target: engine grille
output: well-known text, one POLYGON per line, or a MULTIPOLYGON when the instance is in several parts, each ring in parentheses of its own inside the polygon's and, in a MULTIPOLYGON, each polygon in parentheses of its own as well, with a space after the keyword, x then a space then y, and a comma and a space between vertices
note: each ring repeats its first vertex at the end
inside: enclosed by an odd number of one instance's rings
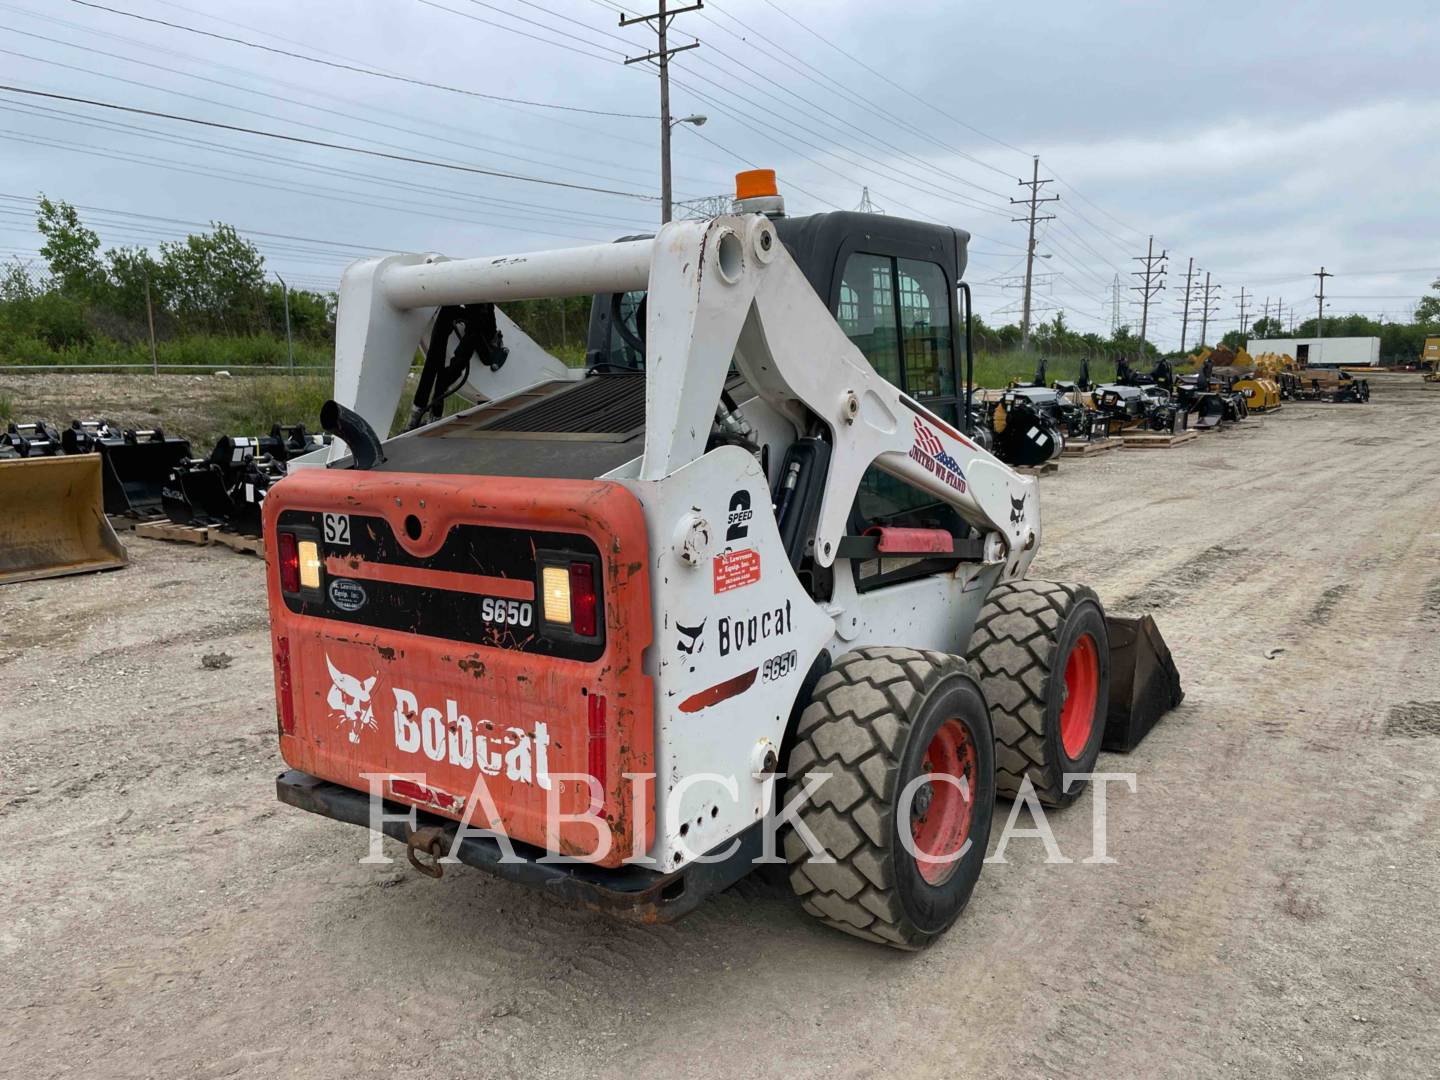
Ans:
POLYGON ((537 432, 564 434, 626 434, 644 427, 645 418, 645 377, 643 372, 596 374, 513 412, 506 412, 479 426, 482 431, 537 432))

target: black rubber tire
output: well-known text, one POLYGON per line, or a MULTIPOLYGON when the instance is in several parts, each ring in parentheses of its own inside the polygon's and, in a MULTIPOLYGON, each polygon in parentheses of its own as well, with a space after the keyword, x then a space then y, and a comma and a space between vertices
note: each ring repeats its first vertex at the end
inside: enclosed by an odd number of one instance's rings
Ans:
POLYGON ((1094 592, 1086 586, 1023 579, 994 587, 980 613, 969 647, 969 660, 985 694, 996 739, 996 778, 998 794, 1012 798, 1019 794, 1022 780, 1028 776, 1042 804, 1053 807, 1069 806, 1085 788, 1099 753, 1104 731, 1110 680, 1110 652, 1103 610, 1094 592), (1098 651, 1099 682, 1092 727, 1083 751, 1072 758, 1064 749, 1059 720, 1066 699, 1065 666, 1076 643, 1086 632, 1093 637, 1098 651), (1065 773, 1086 774, 1065 787, 1062 778, 1065 773))
POLYGON ((819 682, 802 716, 789 760, 788 791, 800 791, 810 772, 831 774, 797 815, 834 862, 816 862, 796 830, 787 826, 783 839, 791 884, 805 910, 830 926, 860 938, 908 950, 922 949, 951 926, 968 902, 984 863, 994 805, 994 743, 983 693, 965 661, 953 655, 895 647, 869 647, 844 654, 819 682), (969 843, 946 880, 933 886, 922 878, 917 860, 900 840, 897 804, 906 785, 917 775, 935 732, 950 718, 960 721, 976 751, 969 843))

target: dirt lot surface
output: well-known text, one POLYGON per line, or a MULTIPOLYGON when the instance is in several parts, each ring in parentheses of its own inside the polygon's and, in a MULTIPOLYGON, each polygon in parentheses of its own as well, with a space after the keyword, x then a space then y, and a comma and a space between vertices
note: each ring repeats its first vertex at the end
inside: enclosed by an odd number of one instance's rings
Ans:
POLYGON ((208 416, 219 404, 238 393, 236 377, 210 375, 127 375, 57 372, 0 375, 0 395, 10 398, 14 420, 21 422, 44 420, 64 427, 72 419, 108 419, 123 428, 151 428, 158 425, 173 433, 187 435, 185 417, 208 416))
POLYGON ((118 573, 0 588, 0 829, 0 964, 6 986, 0 1074, 21 1077, 757 1076, 1278 1077, 1434 1075, 1440 1051, 1440 479, 1440 397, 1399 376, 1380 380, 1370 406, 1299 406, 1171 451, 1125 451, 1071 463, 1042 481, 1046 536, 1033 574, 1090 582, 1113 610, 1153 610, 1175 652, 1189 696, 1132 756, 1102 755, 1101 768, 1137 773, 1137 792, 1110 787, 1109 865, 1090 865, 1092 795, 1049 819, 1069 864, 1047 865, 1041 841, 1020 837, 984 873, 967 914, 937 946, 916 956, 891 953, 816 926, 782 890, 750 879, 672 927, 621 926, 463 867, 433 883, 404 866, 363 866, 364 833, 280 806, 261 564, 248 556, 131 539, 132 567, 118 573), (229 667, 203 667, 203 654, 228 654, 229 667))

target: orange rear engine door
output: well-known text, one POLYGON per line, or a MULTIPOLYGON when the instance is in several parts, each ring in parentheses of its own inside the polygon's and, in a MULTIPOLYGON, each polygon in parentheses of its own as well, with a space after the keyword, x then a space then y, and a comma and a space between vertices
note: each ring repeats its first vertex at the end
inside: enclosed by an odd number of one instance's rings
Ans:
POLYGON ((565 854, 594 856, 599 818, 609 830, 609 851, 597 864, 610 867, 651 845, 653 792, 637 801, 624 774, 654 775, 653 693, 641 661, 652 636, 646 538, 641 506, 627 490, 610 482, 381 473, 305 468, 278 483, 265 498, 268 588, 282 757, 293 769, 487 829, 491 824, 487 795, 501 830, 513 839, 565 854))

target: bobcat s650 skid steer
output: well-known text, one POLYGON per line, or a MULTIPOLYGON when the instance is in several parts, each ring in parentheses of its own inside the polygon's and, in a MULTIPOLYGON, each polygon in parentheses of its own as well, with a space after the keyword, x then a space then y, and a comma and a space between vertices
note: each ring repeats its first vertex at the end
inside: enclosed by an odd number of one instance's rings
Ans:
MULTIPOLYGON (((668 223, 653 237, 579 249, 466 260, 411 254, 363 260, 345 271, 338 306, 336 395, 322 421, 339 436, 322 467, 296 468, 270 490, 264 505, 284 802, 392 835, 421 869, 438 875, 442 855, 631 919, 674 919, 766 860, 785 862, 804 908, 842 931, 904 948, 923 946, 955 921, 979 877, 995 798, 1029 784, 1052 806, 1075 799, 1102 746, 1112 674, 1106 617, 1090 588, 1026 578, 1041 537, 1037 483, 1012 471, 967 436, 965 232, 887 217, 842 213, 785 219, 778 195, 764 194, 713 220, 668 223), (588 365, 572 372, 543 352, 502 313, 507 300, 593 294, 588 365), (411 431, 383 441, 420 340, 429 340, 411 431), (459 388, 481 405, 433 423, 447 394, 459 388)), ((1152 663, 1141 681, 1166 678, 1152 663)))

